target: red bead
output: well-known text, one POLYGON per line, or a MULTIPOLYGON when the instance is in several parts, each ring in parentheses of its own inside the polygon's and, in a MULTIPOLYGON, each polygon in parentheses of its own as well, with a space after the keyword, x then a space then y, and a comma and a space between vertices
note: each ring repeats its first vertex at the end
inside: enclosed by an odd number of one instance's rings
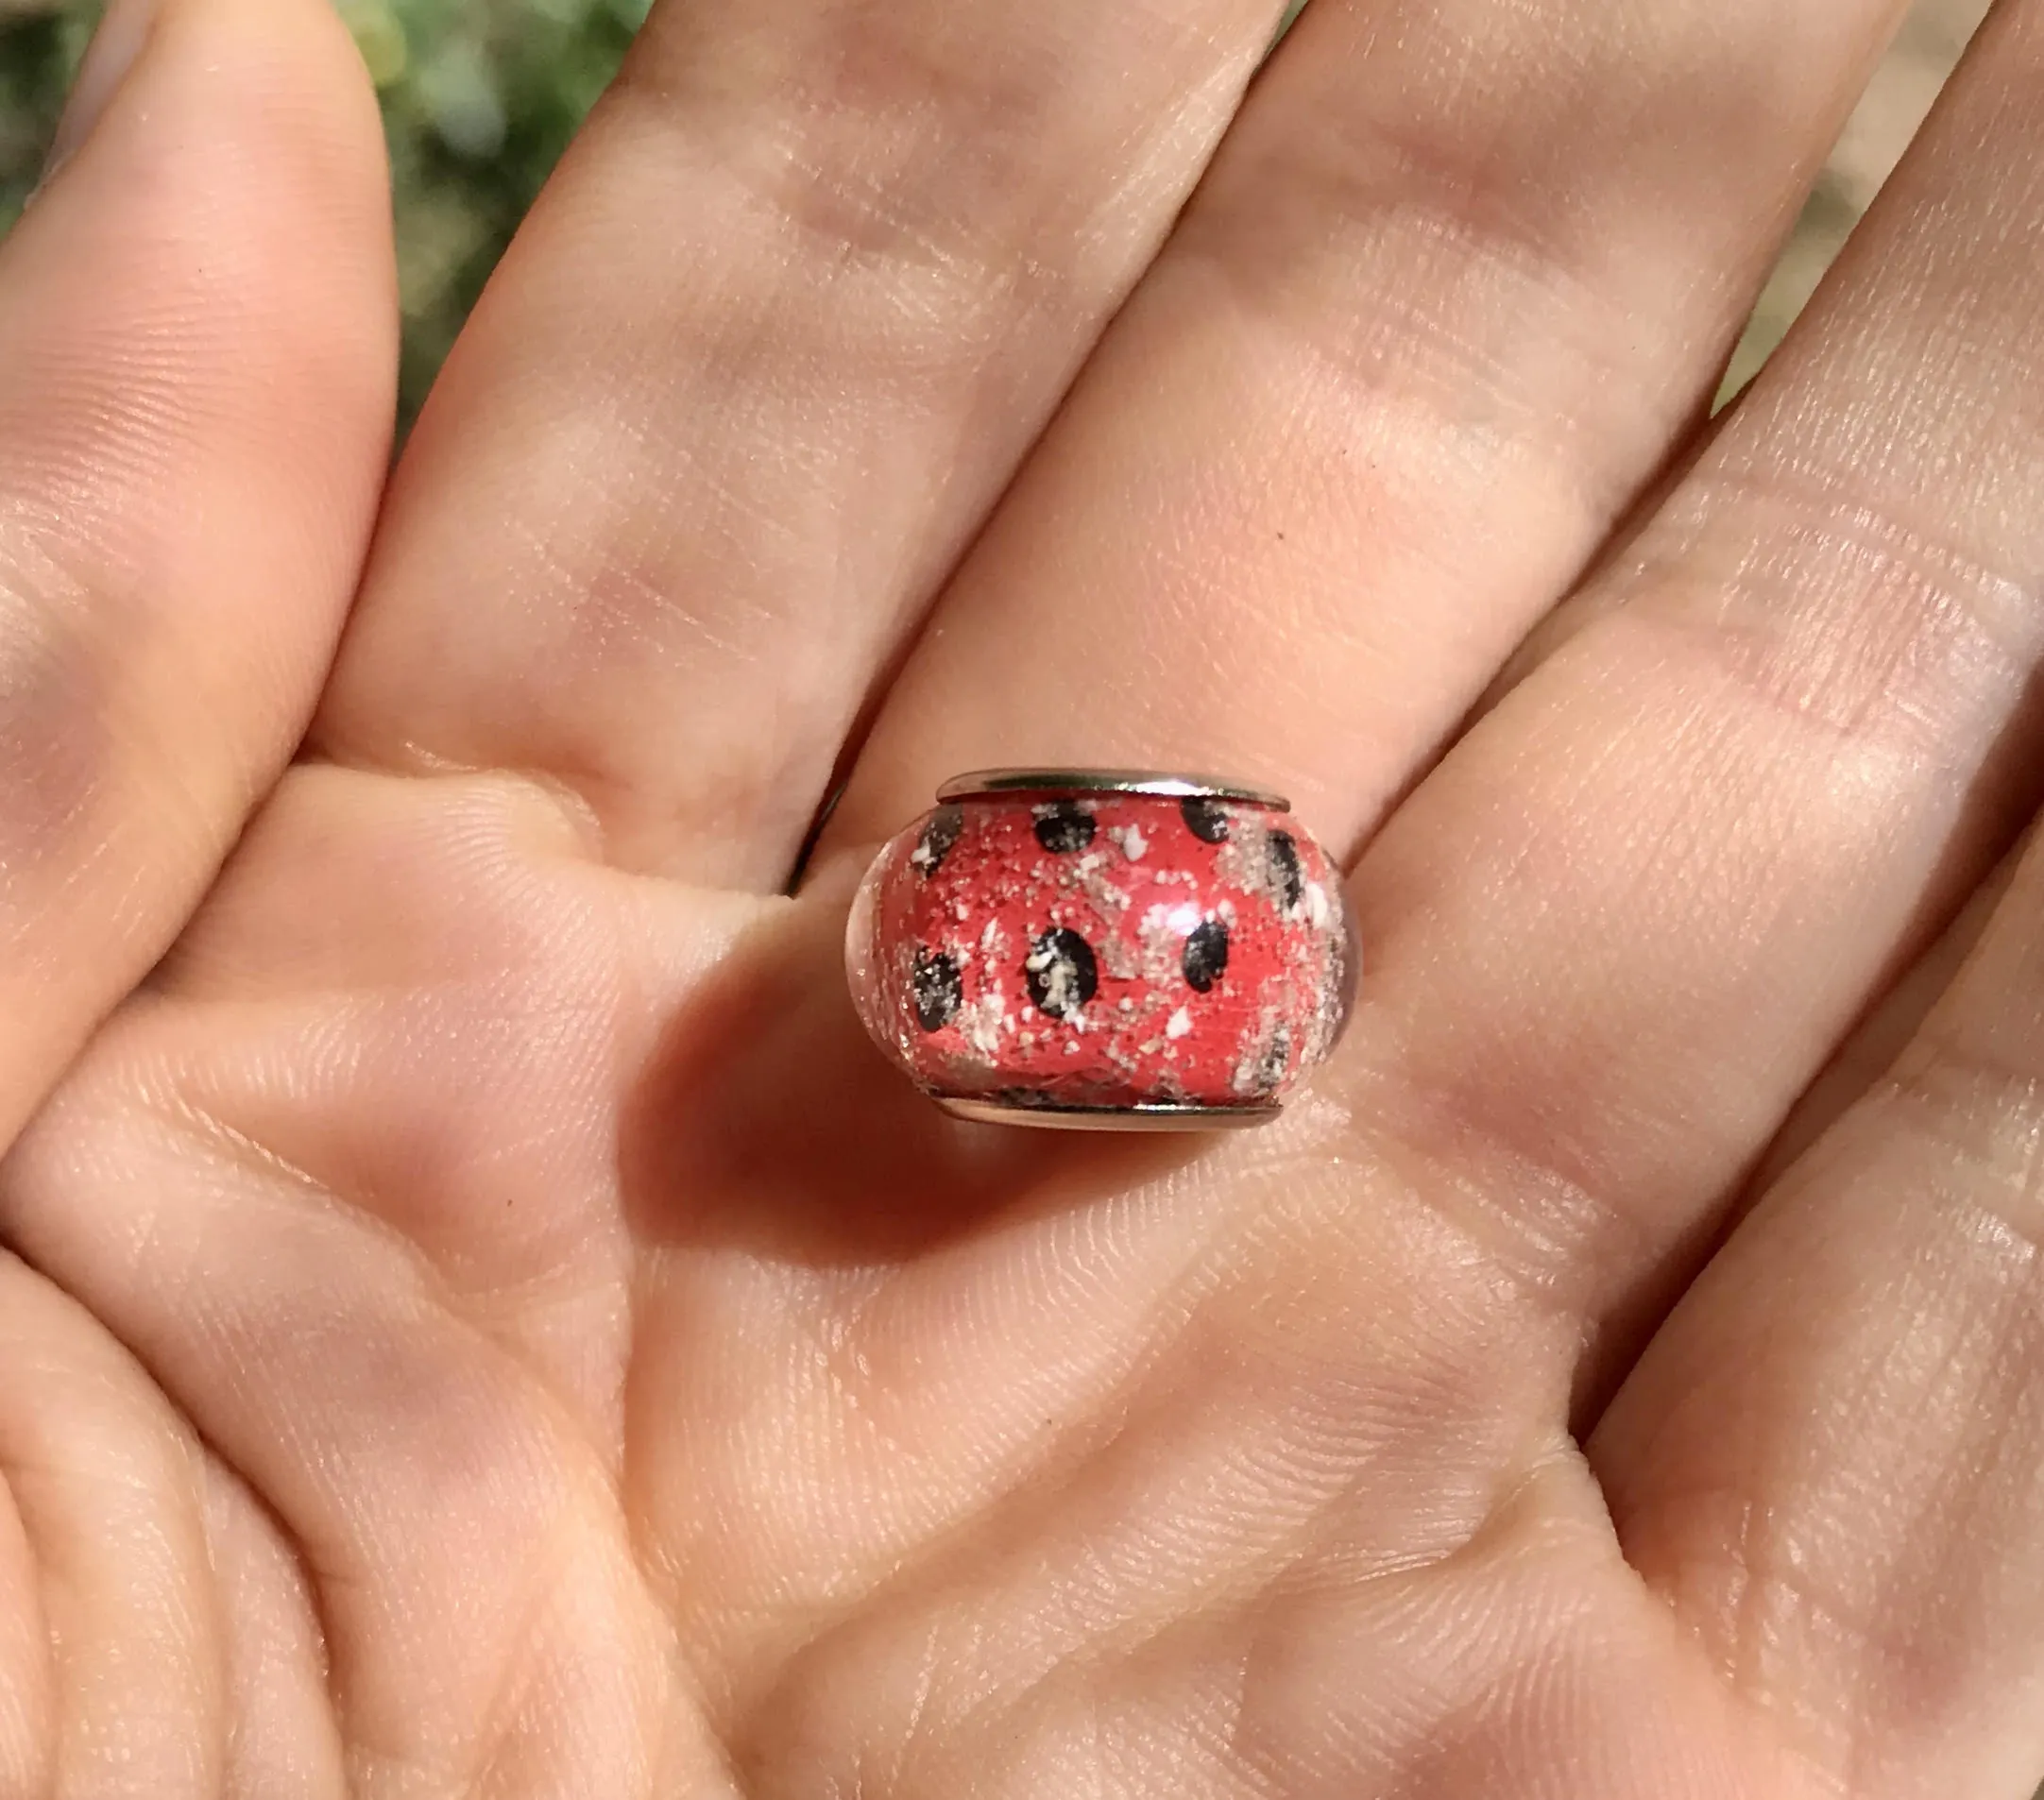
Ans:
POLYGON ((847 958, 855 1001, 875 1041, 925 1091, 973 1112, 1010 1110, 1039 1123, 1139 1123, 1146 1108, 1189 1123, 1242 1123, 1271 1113, 1334 1046, 1349 1012, 1359 958, 1337 869, 1277 802, 1040 785, 1031 790, 970 793, 934 809, 883 848, 864 879, 848 928, 847 958))

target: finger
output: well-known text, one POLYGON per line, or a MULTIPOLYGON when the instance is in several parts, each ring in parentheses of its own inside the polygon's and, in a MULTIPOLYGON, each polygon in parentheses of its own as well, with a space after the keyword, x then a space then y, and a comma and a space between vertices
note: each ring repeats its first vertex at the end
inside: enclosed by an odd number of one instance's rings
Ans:
POLYGON ((2007 853, 1916 960, 1882 993, 1847 1037, 1819 1076, 1801 1095, 1780 1132, 1773 1138, 1747 1191, 1755 1195, 1768 1187, 1797 1161, 1890 1069, 1972 951, 2007 890, 2018 862, 2020 844, 2007 853))
POLYGON ((48 1660, 39 1779, 8 1792, 66 1800, 145 1794, 162 1800, 215 1800, 227 1757, 226 1700, 219 1679, 220 1624, 203 1520, 198 1448, 139 1367, 85 1312, 16 1260, 0 1254, 0 1477, 10 1491, 33 1561, 48 1660))
POLYGON ((1803 324, 1631 550, 1602 577, 1610 604, 1476 726, 1386 830, 1358 871, 1357 911, 1373 960, 1346 1092, 1366 1115, 1445 1173, 1456 1210, 1550 1302, 1585 1315, 1614 1354, 1673 1296, 1747 1167, 1874 994, 1906 966, 1992 863, 2029 810, 2040 747, 2035 677, 2044 629, 2033 585, 2044 487, 2038 278, 2044 267, 2044 134, 2023 86, 2037 77, 2044 8, 2024 3, 1990 25, 1920 141, 1803 324))
POLYGON ((1663 1591, 1753 1704, 1783 1721, 1820 1768, 1860 1800, 1934 1794, 2030 1796, 2044 1768, 2038 1671, 2044 1649, 2044 1336, 2038 1330, 2039 1146, 2044 1131, 2044 853, 2032 849, 1967 965, 1892 1071, 1782 1180, 1693 1289, 1621 1393, 1592 1447, 1631 1560, 1663 1591))
POLYGON ((319 742, 340 760, 400 770, 461 765, 537 770, 582 795, 620 863, 740 884, 780 885, 867 688, 999 489, 1180 203, 1269 37, 1279 0, 1065 0, 1020 8, 1000 1, 719 0, 658 8, 614 90, 535 210, 443 376, 400 470, 364 603, 321 720, 319 742))
MULTIPOLYGON (((668 1024, 604 949, 636 938, 639 905, 671 909, 676 891, 588 865, 550 801, 520 779, 414 782, 304 765, 290 773, 154 988, 104 1030, 8 1159, 0 1187, 5 1231, 113 1324, 197 1431, 243 1476, 298 1552, 316 1604, 321 1660, 349 1794, 696 1794, 658 1757, 709 1768, 669 1624, 654 1611, 620 1511, 623 1458, 618 1420, 630 1350, 629 1243, 615 1212, 617 1077, 668 1024), (196 1057, 183 989, 195 977, 219 997, 196 1057), (473 1058, 448 1049, 497 1034, 502 1063, 479 1089, 473 1058), (162 1114, 136 1111, 136 1095, 176 1093, 162 1114), (281 1129, 298 1158, 251 1146, 281 1129), (334 994, 359 1000, 335 1036, 334 994)), ((307 1707, 301 1670, 274 1691, 243 1690, 244 1732, 307 1707)), ((281 1617, 236 1622, 292 1651, 294 1595, 278 1592, 281 1617)))
POLYGON ((844 842, 889 834, 957 770, 1011 764, 1216 768, 1286 792, 1330 842, 1350 847, 1453 727, 1522 633, 1561 592, 1706 402, 1775 246, 1895 9, 1882 0, 1824 0, 1814 8, 1669 0, 1644 7, 1343 0, 1313 7, 1251 99, 1182 224, 953 588, 881 714, 836 824, 844 842))
POLYGON ((381 141, 372 97, 346 33, 320 0, 170 0, 153 15, 121 0, 89 57, 53 174, 0 257, 0 1141, 7 1139, 91 1027, 161 956, 303 728, 358 569, 385 455, 393 388, 395 318, 381 141))
POLYGON ((217 1584, 222 1649, 219 1662, 230 1707, 222 1800, 349 1800, 345 1757, 328 1683, 328 1657, 307 1572, 277 1520, 239 1476, 211 1457, 205 1465, 204 1497, 208 1559, 217 1584))

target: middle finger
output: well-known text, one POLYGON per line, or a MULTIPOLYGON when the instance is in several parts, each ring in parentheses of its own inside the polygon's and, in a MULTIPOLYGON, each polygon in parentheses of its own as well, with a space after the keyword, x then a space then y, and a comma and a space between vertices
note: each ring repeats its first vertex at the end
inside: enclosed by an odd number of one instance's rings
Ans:
POLYGON ((580 794, 618 863, 741 886, 779 886, 867 687, 977 524, 1178 207, 1267 42, 1282 0, 667 0, 524 227, 451 359, 396 476, 369 576, 315 736, 341 761, 410 773, 455 765, 533 771, 580 794))

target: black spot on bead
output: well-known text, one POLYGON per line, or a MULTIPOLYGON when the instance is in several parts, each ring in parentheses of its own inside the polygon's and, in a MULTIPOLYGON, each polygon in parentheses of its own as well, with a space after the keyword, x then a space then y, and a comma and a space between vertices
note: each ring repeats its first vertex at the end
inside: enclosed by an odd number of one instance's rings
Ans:
POLYGON ((958 841, 962 829, 963 817, 962 807, 954 804, 941 807, 931 813, 926 823, 915 850, 910 859, 920 875, 926 879, 935 875, 958 841))
POLYGON ((962 970, 957 959, 947 953, 918 948, 911 976, 911 991, 918 1022, 925 1032, 934 1032, 951 1022, 963 1005, 962 970))
POLYGON ((1268 1096, 1275 1093, 1284 1081, 1288 1068, 1291 1047, 1291 1036, 1288 1025, 1280 1021, 1258 1060, 1254 1075, 1255 1090, 1259 1095, 1268 1096))
POLYGON ((1229 936, 1226 925, 1218 920, 1207 920, 1193 930, 1184 942, 1182 964, 1185 980, 1197 993, 1208 993, 1222 976, 1227 966, 1229 951, 1229 936))
POLYGON ((1297 910, 1303 901, 1304 889, 1303 870, 1296 841, 1289 833, 1272 830, 1268 839, 1268 850, 1273 881, 1282 893, 1285 911, 1288 914, 1297 910))
POLYGON ((1189 796, 1181 800, 1181 812, 1187 828, 1198 838, 1208 843, 1218 843, 1226 841, 1230 834, 1229 819, 1223 806, 1209 797, 1189 796))
POLYGON ((1096 819, 1075 802, 1062 801, 1037 808, 1033 831, 1041 846, 1054 854, 1075 854, 1088 848, 1097 833, 1096 819))
POLYGON ((1055 927, 1035 939, 1023 967, 1031 1001, 1047 1016, 1061 1020, 1070 1019, 1098 991, 1098 963, 1093 949, 1080 934, 1066 927, 1055 927))

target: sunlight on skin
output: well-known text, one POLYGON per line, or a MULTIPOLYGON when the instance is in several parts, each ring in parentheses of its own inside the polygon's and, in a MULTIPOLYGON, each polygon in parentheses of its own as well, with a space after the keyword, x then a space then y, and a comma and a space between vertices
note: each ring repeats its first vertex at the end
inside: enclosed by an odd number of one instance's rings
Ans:
POLYGON ((707 0, 662 11, 536 212, 400 466, 332 681, 314 698, 367 533, 392 394, 390 249, 371 97, 320 0, 169 0, 102 122, 0 254, 0 715, 24 777, 4 798, 16 1031, 0 1079, 22 1132, 0 1181, 0 1794, 190 1796, 1302 1800, 2014 1800, 2035 1780, 2044 1558, 2035 1315, 2038 942, 2029 868, 1920 1037, 1702 1265, 1770 1140, 1852 1027, 2001 858, 2038 803, 2039 263, 2044 262, 2044 6, 2009 8, 1853 252, 1745 406, 1685 453, 1779 235, 1892 18, 1876 0, 1616 7, 1319 0, 1253 82, 1273 8, 1238 0, 1096 6, 707 0), (956 767, 1111 753, 1274 779, 1354 861, 1369 960, 1354 1030, 1308 1096, 1265 1131, 1103 1140, 965 1127, 924 1103, 865 1042, 839 968, 845 905, 867 851, 956 767), (1583 605, 1464 735, 1469 705, 1585 567, 1583 605), (778 892, 835 771, 849 786, 798 894, 778 892), (1686 472, 1608 557, 1598 548, 1674 458, 1686 472))

